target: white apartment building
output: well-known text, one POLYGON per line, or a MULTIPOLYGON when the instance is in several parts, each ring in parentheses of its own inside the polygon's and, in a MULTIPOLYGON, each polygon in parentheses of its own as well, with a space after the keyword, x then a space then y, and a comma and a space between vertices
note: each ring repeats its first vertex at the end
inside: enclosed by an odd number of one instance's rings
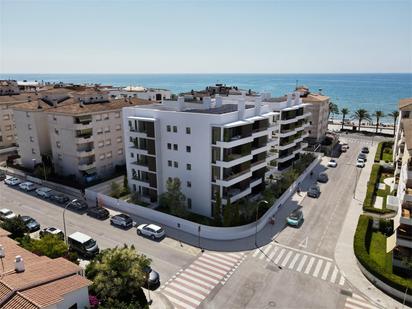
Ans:
POLYGON ((133 98, 137 98, 146 100, 155 101, 159 102, 163 100, 168 100, 171 98, 172 94, 170 90, 153 88, 148 88, 140 86, 128 86, 123 88, 121 87, 115 88, 117 87, 109 87, 101 89, 109 93, 109 98, 114 99, 133 98))
POLYGON ((397 197, 398 207, 394 209, 398 211, 394 224, 396 231, 396 246, 393 251, 393 267, 402 269, 411 275, 412 271, 409 266, 404 262, 407 260, 412 261, 412 98, 400 100, 399 105, 400 114, 397 125, 394 147, 395 176, 398 180, 397 197))
POLYGON ((97 91, 69 91, 62 89, 40 93, 37 100, 15 106, 14 110, 17 133, 19 140, 19 151, 22 165, 29 168, 33 168, 42 162, 45 156, 49 157, 53 163, 55 173, 64 176, 69 176, 81 183, 86 183, 96 179, 110 176, 115 170, 117 166, 121 166, 125 164, 124 154, 121 109, 126 106, 152 103, 150 101, 134 99, 108 100, 108 93, 97 91))
POLYGON ((246 103, 244 98, 223 102, 221 96, 212 101, 210 97, 204 97, 200 103, 186 102, 182 96, 176 101, 163 101, 163 103, 137 107, 127 107, 123 109, 126 160, 129 183, 131 190, 139 193, 141 198, 156 202, 160 194, 165 192, 166 181, 170 178, 179 178, 181 182, 181 189, 187 198, 187 207, 190 211, 210 217, 212 216, 216 193, 220 193, 224 206, 229 200, 233 203, 244 197, 256 194, 263 190, 268 163, 274 164, 277 157, 278 129, 278 114, 270 110, 268 106, 261 103, 259 96, 253 105, 246 103))

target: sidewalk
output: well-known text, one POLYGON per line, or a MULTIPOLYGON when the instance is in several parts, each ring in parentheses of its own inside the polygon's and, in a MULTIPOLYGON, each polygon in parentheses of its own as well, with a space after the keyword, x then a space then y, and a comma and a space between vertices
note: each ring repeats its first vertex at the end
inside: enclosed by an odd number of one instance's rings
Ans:
MULTIPOLYGON (((377 288, 369 281, 366 278, 360 270, 357 264, 357 260, 354 253, 353 246, 353 240, 359 216, 363 213, 362 206, 366 193, 367 184, 373 163, 370 159, 362 171, 356 188, 355 196, 352 200, 345 219, 335 250, 335 260, 338 267, 352 286, 352 291, 357 290, 363 294, 370 301, 375 305, 382 308, 402 308, 402 304, 389 296, 377 288)), ((371 149, 372 154, 376 151, 376 146, 371 149)), ((404 308, 407 308, 406 304, 404 308)))
MULTIPOLYGON (((150 291, 150 298, 152 301, 152 303, 149 307, 152 309, 173 309, 174 307, 171 302, 167 299, 168 298, 161 293, 156 291, 150 291)), ((149 301, 148 292, 145 288, 144 291, 144 292, 148 301, 149 301)))

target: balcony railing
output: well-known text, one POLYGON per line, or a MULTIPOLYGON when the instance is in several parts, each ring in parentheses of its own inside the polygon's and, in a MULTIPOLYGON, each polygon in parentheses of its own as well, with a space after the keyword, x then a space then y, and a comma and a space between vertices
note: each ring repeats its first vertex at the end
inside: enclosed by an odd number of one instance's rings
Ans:
POLYGON ((227 176, 222 180, 227 181, 228 181, 236 178, 249 172, 250 172, 250 169, 249 168, 231 175, 227 176))

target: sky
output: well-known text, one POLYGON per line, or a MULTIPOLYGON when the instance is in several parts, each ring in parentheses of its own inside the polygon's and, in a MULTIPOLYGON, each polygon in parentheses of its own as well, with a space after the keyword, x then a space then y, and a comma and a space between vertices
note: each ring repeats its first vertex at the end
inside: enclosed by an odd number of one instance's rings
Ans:
POLYGON ((128 1, 84 0, 78 1, 44 0, 40 1, 0 0, 0 73, 329 73, 371 73, 412 72, 412 0, 349 0, 297 1, 291 0, 217 1, 196 0, 178 1, 128 1))

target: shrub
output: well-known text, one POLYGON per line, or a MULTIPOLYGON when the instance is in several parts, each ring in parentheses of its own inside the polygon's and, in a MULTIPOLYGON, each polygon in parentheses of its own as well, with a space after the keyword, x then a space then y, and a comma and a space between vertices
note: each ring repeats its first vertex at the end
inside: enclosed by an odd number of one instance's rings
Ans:
POLYGON ((375 162, 379 163, 382 155, 382 149, 384 142, 380 142, 378 145, 375 155, 374 162, 375 162))
POLYGON ((408 288, 408 294, 412 296, 412 281, 387 272, 384 268, 374 261, 369 255, 369 242, 371 238, 372 228, 372 218, 362 214, 359 218, 357 228, 354 237, 354 252, 356 257, 361 265, 369 272, 380 280, 384 282, 388 285, 400 291, 405 292, 405 289, 408 288))

